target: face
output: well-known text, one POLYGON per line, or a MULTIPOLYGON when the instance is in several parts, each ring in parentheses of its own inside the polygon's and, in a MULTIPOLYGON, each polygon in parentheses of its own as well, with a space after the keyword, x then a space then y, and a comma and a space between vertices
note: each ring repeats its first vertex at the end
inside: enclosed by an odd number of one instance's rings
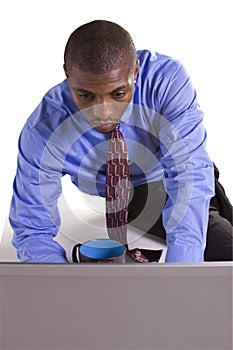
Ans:
POLYGON ((122 115, 133 95, 134 89, 134 83, 137 76, 139 65, 137 61, 133 70, 129 64, 122 65, 118 70, 114 70, 103 74, 97 74, 81 71, 74 67, 69 72, 64 65, 65 72, 74 102, 91 124, 98 130, 104 133, 112 131, 120 121, 122 115))

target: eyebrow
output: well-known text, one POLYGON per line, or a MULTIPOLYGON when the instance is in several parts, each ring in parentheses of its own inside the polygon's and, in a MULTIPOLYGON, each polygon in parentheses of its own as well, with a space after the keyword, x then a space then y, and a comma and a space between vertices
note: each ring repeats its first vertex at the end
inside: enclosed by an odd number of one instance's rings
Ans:
MULTIPOLYGON (((85 93, 95 94, 94 92, 80 88, 77 88, 73 87, 73 89, 75 89, 77 91, 85 93)), ((128 87, 127 85, 123 85, 118 87, 117 88, 110 92, 110 94, 116 92, 116 91, 128 88, 128 87)))

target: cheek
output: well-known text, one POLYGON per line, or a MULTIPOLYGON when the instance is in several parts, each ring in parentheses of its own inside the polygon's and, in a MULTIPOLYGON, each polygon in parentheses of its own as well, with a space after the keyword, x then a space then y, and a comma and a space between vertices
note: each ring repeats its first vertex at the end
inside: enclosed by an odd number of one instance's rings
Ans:
POLYGON ((75 104, 78 106, 76 97, 74 93, 73 94, 71 90, 71 96, 75 104))
POLYGON ((88 104, 84 102, 79 99, 73 94, 72 93, 72 98, 75 104, 85 117, 87 120, 91 121, 92 119, 92 115, 93 115, 92 111, 92 107, 88 104))
POLYGON ((91 122, 93 119, 93 115, 92 108, 90 107, 88 108, 82 108, 84 109, 80 108, 80 109, 82 112, 82 113, 87 120, 91 122))
POLYGON ((120 105, 118 108, 117 112, 119 117, 121 117, 124 112, 126 109, 128 105, 129 104, 123 103, 118 104, 120 105))
POLYGON ((72 93, 71 91, 71 95, 73 100, 75 104, 80 110, 84 108, 85 108, 83 103, 78 98, 75 94, 76 93, 72 93))

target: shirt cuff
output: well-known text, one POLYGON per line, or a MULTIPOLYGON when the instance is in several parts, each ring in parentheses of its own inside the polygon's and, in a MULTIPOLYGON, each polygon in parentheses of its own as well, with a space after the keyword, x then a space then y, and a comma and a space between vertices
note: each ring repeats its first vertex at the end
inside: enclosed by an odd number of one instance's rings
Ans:
POLYGON ((204 249, 201 247, 190 247, 178 245, 173 244, 175 245, 169 245, 166 256, 165 261, 166 262, 182 262, 186 263, 199 262, 203 262, 204 260, 204 249))
POLYGON ((65 251, 61 245, 54 241, 48 238, 47 241, 45 238, 41 239, 37 238, 32 238, 21 244, 17 251, 17 255, 21 262, 30 263, 68 263, 66 256, 65 251))

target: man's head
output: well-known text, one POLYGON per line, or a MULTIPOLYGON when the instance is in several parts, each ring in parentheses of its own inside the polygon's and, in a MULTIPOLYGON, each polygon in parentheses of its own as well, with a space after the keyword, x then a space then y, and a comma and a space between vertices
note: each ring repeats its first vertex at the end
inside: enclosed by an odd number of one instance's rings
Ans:
POLYGON ((71 70, 74 67, 82 71, 100 74, 119 69, 123 65, 127 63, 131 66, 135 64, 136 58, 136 50, 132 39, 128 32, 120 26, 112 22, 101 20, 97 20, 83 25, 76 29, 70 36, 66 45, 64 56, 65 65, 67 70, 71 70))
POLYGON ((117 24, 108 21, 98 20, 83 25, 75 30, 69 38, 65 49, 64 60, 64 68, 68 81, 73 99, 76 104, 83 112, 90 123, 100 131, 105 132, 111 131, 119 121, 121 116, 132 97, 134 89, 134 84, 138 71, 138 63, 136 55, 136 50, 132 39, 128 32, 117 24))

